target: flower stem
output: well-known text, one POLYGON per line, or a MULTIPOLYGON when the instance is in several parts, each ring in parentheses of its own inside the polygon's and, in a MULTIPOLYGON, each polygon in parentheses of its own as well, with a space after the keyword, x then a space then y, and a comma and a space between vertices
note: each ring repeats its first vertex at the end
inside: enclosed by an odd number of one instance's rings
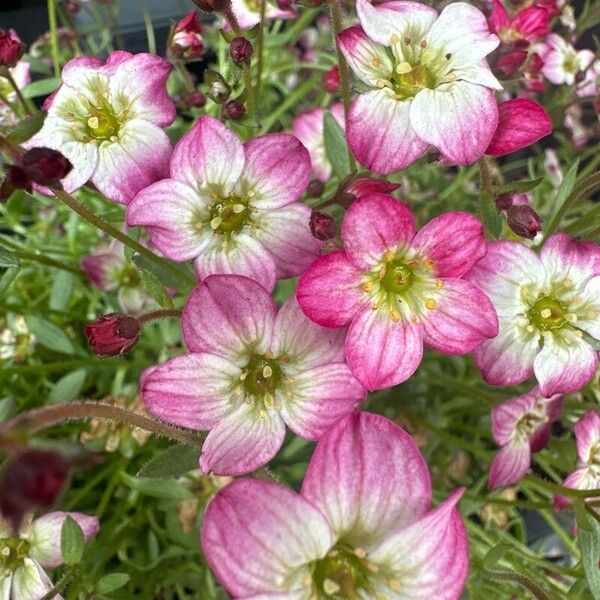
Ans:
POLYGON ((513 572, 495 571, 486 571, 485 576, 495 581, 514 583, 526 588, 537 600, 551 600, 550 596, 535 582, 527 577, 518 573, 513 572))
POLYGON ((565 487, 530 474, 524 477, 524 480, 539 487, 544 488, 554 493, 573 498, 585 498, 600 497, 600 489, 577 489, 565 487))
POLYGON ((260 18, 257 42, 257 69, 255 91, 255 95, 257 99, 260 97, 260 93, 264 54, 264 32, 265 24, 266 0, 260 0, 260 18))
POLYGON ((0 425, 0 436, 6 436, 16 430, 25 429, 28 434, 32 434, 44 429, 69 420, 78 420, 92 418, 99 418, 114 421, 142 429, 155 434, 192 446, 201 447, 203 442, 203 436, 189 430, 182 429, 166 424, 124 408, 98 402, 83 401, 77 403, 59 404, 51 406, 47 406, 22 413, 0 425))
POLYGON ((56 0, 47 0, 47 4, 49 27, 52 59, 54 75, 56 77, 60 77, 60 65, 58 41, 57 24, 56 0))
POLYGON ((162 309, 149 312, 144 314, 137 317, 137 320, 142 324, 161 318, 170 317, 181 317, 182 311, 179 309, 162 309))
POLYGON ((11 86, 14 90, 18 98, 26 113, 31 116, 33 114, 31 110, 28 102, 23 95, 19 87, 10 72, 10 69, 6 68, 2 74, 9 82, 11 86))
POLYGON ((492 182, 491 176, 487 162, 484 155, 477 161, 480 171, 480 178, 481 190, 491 196, 493 195, 492 182))

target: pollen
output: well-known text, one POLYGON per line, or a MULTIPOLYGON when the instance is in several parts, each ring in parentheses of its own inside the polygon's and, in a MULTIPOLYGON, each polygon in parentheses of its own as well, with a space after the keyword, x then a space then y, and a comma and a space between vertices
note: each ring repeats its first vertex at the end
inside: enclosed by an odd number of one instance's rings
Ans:
POLYGON ((437 308, 437 304, 436 300, 432 298, 429 298, 425 300, 425 305, 428 309, 432 310, 437 308))
POLYGON ((222 218, 218 216, 215 216, 210 222, 210 227, 214 230, 215 230, 220 226, 222 222, 222 218))
POLYGON ((273 371, 271 367, 268 365, 267 365, 263 368, 262 373, 262 374, 264 378, 269 378, 273 375, 273 371))
POLYGON ((383 257, 383 259, 387 262, 391 261, 394 259, 395 255, 395 253, 391 251, 387 250, 389 251, 386 251, 383 257))
POLYGON ((398 44, 400 41, 397 35, 396 34, 392 34, 390 38, 390 43, 393 45, 398 44))
POLYGON ((399 74, 406 74, 411 72, 412 70, 412 66, 407 62, 401 62, 403 63, 399 63, 396 67, 396 72, 399 74))
POLYGON ((238 214, 244 211, 244 207, 245 208, 243 204, 238 203, 233 206, 232 209, 234 213, 238 214))
POLYGON ((540 314, 542 318, 546 318, 545 319, 549 318, 552 314, 552 313, 551 309, 547 308, 546 308, 542 310, 541 310, 540 314))
POLYGON ((360 286, 363 291, 368 292, 372 291, 374 286, 372 282, 366 282, 360 286))
POLYGON ((390 309, 389 315, 392 321, 397 322, 400 320, 400 316, 399 312, 393 309, 391 311, 390 309))
POLYGON ((374 57, 371 62, 372 66, 376 68, 380 68, 382 66, 382 62, 380 58, 376 57, 374 57))
POLYGON ((533 325, 529 324, 528 326, 527 324, 526 331, 529 333, 533 333, 535 328, 534 327, 533 325))
POLYGON ((426 48, 427 46, 427 41, 425 40, 421 40, 421 43, 420 41, 419 45, 421 48, 426 48))
POLYGON ((332 596, 340 591, 340 585, 334 581, 328 578, 323 581, 323 589, 326 594, 332 596))
POLYGON ((97 116, 91 116, 93 117, 88 118, 87 122, 88 126, 92 129, 97 129, 99 126, 99 120, 97 116))

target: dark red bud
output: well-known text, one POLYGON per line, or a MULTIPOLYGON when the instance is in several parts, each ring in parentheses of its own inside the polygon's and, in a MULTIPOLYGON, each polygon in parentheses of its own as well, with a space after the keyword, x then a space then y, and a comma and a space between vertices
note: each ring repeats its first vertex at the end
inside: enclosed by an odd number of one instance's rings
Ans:
POLYGON ((25 49, 23 44, 14 29, 4 30, 0 29, 0 65, 12 68, 16 65, 23 55, 25 49))
POLYGON ((314 198, 319 198, 322 194, 324 190, 324 184, 319 180, 315 179, 309 182, 306 192, 307 196, 314 198))
POLYGON ((70 14, 75 14, 80 10, 80 6, 78 2, 74 1, 70 2, 67 2, 66 6, 67 10, 70 14))
POLYGON ((317 211, 312 211, 309 223, 311 232, 316 239, 323 241, 331 239, 335 237, 337 233, 337 225, 334 219, 328 214, 317 211))
POLYGON ((206 97, 200 90, 196 90, 184 94, 182 99, 185 106, 189 108, 192 107, 203 107, 206 103, 206 97))
POLYGON ((498 196, 495 201, 497 209, 500 211, 504 211, 509 209, 513 204, 513 198, 511 194, 505 193, 498 196))
POLYGON ((32 181, 41 185, 55 185, 69 173, 72 169, 72 164, 66 157, 56 150, 44 147, 37 147, 29 150, 22 156, 22 166, 31 180, 32 181))
POLYGON ((496 65, 499 71, 505 76, 510 76, 516 73, 526 60, 528 55, 527 51, 521 50, 514 50, 501 55, 498 59, 496 65))
POLYGON ((512 231, 518 235, 532 240, 541 230, 541 219, 533 209, 526 205, 510 206, 506 211, 507 219, 508 224, 512 231))
POLYGON ((244 106, 240 101, 236 100, 230 100, 225 106, 225 113, 228 118, 234 120, 238 120, 244 117, 246 110, 244 106))
POLYGON ((330 70, 325 73, 324 80, 324 85, 326 90, 330 93, 334 93, 339 89, 340 83, 340 74, 339 67, 335 64, 330 70))
POLYGON ((229 49, 230 55, 232 59, 236 64, 240 64, 250 59, 253 53, 253 48, 251 42, 246 38, 242 36, 238 36, 232 40, 229 49))
POLYGON ((31 181, 26 171, 22 167, 14 165, 9 165, 6 169, 6 176, 4 181, 7 187, 13 189, 17 188, 20 189, 24 189, 31 193, 32 189, 31 181))
POLYGON ((372 177, 363 177, 355 180, 348 186, 347 186, 345 191, 350 193, 358 198, 375 193, 389 193, 399 188, 401 184, 390 182, 385 180, 372 177))
POLYGON ((202 10, 209 13, 216 12, 221 12, 230 4, 230 0, 192 0, 196 6, 202 10))
POLYGON ((125 353, 135 346, 138 340, 141 327, 139 320, 135 317, 116 313, 112 313, 103 316, 93 323, 86 325, 84 330, 90 346, 95 353, 102 357, 113 356, 119 355, 125 353))

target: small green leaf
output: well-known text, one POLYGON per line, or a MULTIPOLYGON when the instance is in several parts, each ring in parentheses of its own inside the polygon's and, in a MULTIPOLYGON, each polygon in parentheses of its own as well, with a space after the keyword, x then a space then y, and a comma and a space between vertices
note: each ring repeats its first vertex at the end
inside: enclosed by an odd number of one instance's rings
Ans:
POLYGON ((334 172, 340 180, 349 174, 349 165, 348 150, 345 139, 344 131, 329 111, 324 114, 324 141, 327 157, 332 166, 334 172))
POLYGON ((576 183, 579 160, 577 159, 568 170, 559 186, 554 204, 554 208, 555 212, 558 212, 574 188, 576 183))
POLYGON ((143 494, 163 499, 182 500, 194 497, 192 492, 186 487, 172 479, 137 477, 133 477, 123 472, 122 476, 126 484, 131 488, 143 494))
POLYGON ((586 520, 588 525, 587 529, 582 529, 580 523, 580 519, 578 519, 578 542, 581 550, 582 560, 587 581, 591 592, 596 600, 600 600, 600 523, 592 516, 586 514, 582 517, 586 520))
POLYGON ((543 182, 544 178, 542 177, 536 179, 514 182, 509 183, 497 186, 494 186, 494 194, 499 195, 505 193, 525 193, 530 191, 536 188, 539 184, 543 182))
POLYGON ((15 254, 11 251, 2 247, 0 250, 0 268, 4 268, 15 267, 19 265, 19 261, 15 254))
MULTIPOLYGON (((183 281, 143 256, 138 254, 135 254, 132 259, 135 264, 143 271, 152 273, 165 287, 170 288, 180 289, 183 281)), ((187 285, 185 281, 183 283, 187 285)))
POLYGON ((481 206, 481 216, 485 226, 485 229, 493 239, 497 239, 500 237, 502 230, 503 220, 496 207, 492 197, 488 194, 482 193, 480 198, 481 206))
POLYGON ((87 374, 85 369, 79 369, 64 376, 56 382, 49 395, 49 400, 54 403, 62 403, 71 401, 79 396, 85 382, 86 376, 87 374))
POLYGON ((28 98, 32 98, 40 96, 48 95, 54 92, 61 82, 61 77, 53 78, 47 78, 34 81, 29 84, 24 88, 23 93, 24 97, 28 98))
POLYGON ((506 543, 502 543, 492 547, 486 554, 483 559, 483 566, 487 569, 491 569, 495 567, 498 561, 506 555, 514 546, 510 544, 506 543))
POLYGON ((106 594, 116 590, 122 587, 128 583, 130 579, 129 575, 125 573, 112 573, 102 577, 96 584, 96 591, 101 594, 106 594))
POLYGON ((184 444, 176 444, 159 453, 155 456, 139 471, 138 476, 142 477, 155 478, 176 477, 184 474, 194 469, 198 468, 200 449, 196 447, 189 446, 184 444))
POLYGON ((75 351, 73 344, 68 336, 59 327, 39 316, 27 315, 26 320, 29 331, 35 336, 38 343, 54 351, 66 354, 73 354, 75 351))
POLYGON ((78 523, 72 517, 67 516, 61 528, 61 535, 60 546, 64 562, 68 565, 74 565, 80 562, 83 554, 84 546, 84 534, 78 523))
POLYGON ((16 412, 16 403, 12 397, 7 397, 0 400, 0 423, 6 420, 16 412))
POLYGON ((49 308, 53 310, 64 310, 67 306, 72 295, 75 281, 74 274, 68 271, 58 270, 53 280, 49 301, 49 308))
POLYGON ((28 140, 32 137, 42 128, 46 114, 46 113, 40 111, 34 114, 33 116, 24 118, 13 130, 7 137, 8 141, 14 144, 20 144, 28 140))
POLYGON ((162 308, 173 308, 173 303, 170 297, 167 293, 164 287, 157 277, 153 273, 143 270, 141 272, 144 285, 147 292, 162 308))

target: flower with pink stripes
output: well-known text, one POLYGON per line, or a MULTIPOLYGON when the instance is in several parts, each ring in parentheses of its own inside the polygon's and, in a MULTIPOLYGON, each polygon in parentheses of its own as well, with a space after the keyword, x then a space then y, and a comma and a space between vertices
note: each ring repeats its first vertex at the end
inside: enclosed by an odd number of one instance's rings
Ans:
POLYGON ((494 91, 502 88, 488 67, 485 57, 499 45, 498 37, 489 31, 485 16, 476 8, 464 2, 457 2, 447 5, 440 14, 427 5, 409 1, 391 1, 373 5, 367 0, 357 0, 356 5, 360 26, 353 26, 341 32, 338 37, 340 47, 356 76, 369 89, 354 100, 347 116, 346 130, 349 147, 359 162, 374 172, 386 174, 405 168, 425 153, 430 146, 437 148, 445 159, 454 164, 470 164, 483 155, 493 136, 498 119, 498 112, 494 91))
POLYGON ((128 207, 127 219, 129 226, 146 226, 152 244, 167 257, 177 261, 195 259, 196 270, 200 280, 212 274, 239 274, 253 278, 270 291, 277 279, 299 275, 316 256, 321 245, 311 234, 309 226, 310 208, 296 201, 308 186, 311 164, 308 152, 294 136, 282 133, 267 134, 242 143, 234 132, 213 117, 203 115, 176 145, 171 162, 171 178, 162 180, 142 190, 128 207))
POLYGON ((312 321, 326 327, 349 327, 345 343, 346 360, 355 376, 367 389, 381 389, 403 382, 413 374, 421 362, 424 343, 445 354, 462 354, 470 351, 486 339, 495 336, 498 330, 497 318, 491 302, 477 286, 461 278, 485 254, 486 248, 481 221, 470 215, 460 212, 450 212, 435 218, 416 233, 412 214, 406 204, 384 194, 371 194, 355 201, 346 212, 341 229, 343 249, 318 258, 300 278, 296 295, 300 306, 312 321))
POLYGON ((481 287, 494 304, 499 317, 500 331, 496 338, 484 341, 474 352, 475 360, 488 384, 505 386, 519 384, 534 374, 543 396, 576 392, 592 379, 598 365, 598 354, 593 344, 600 339, 600 247, 594 243, 575 240, 562 232, 549 237, 539 255, 518 242, 502 241, 489 243, 487 253, 466 277, 481 287))
POLYGON ((594 59, 594 53, 588 49, 577 50, 572 45, 555 33, 550 33, 536 50, 543 60, 542 74, 555 85, 565 84, 570 85, 574 84, 579 73, 585 71, 594 59))
POLYGON ((524 476, 530 465, 532 453, 537 452, 546 447, 550 436, 552 423, 559 418, 562 408, 562 396, 558 395, 546 398, 541 395, 539 388, 535 387, 530 392, 506 401, 492 409, 492 435, 495 442, 502 447, 495 457, 490 469, 488 485, 490 489, 515 484, 524 476))
POLYGON ((351 598, 359 600, 396 600, 426 598, 457 600, 463 590, 468 568, 468 556, 466 532, 456 505, 464 490, 458 490, 435 508, 431 509, 431 486, 427 466, 412 438, 397 425, 381 416, 367 413, 355 413, 339 421, 320 438, 309 464, 300 494, 270 481, 242 478, 221 489, 208 505, 202 524, 201 544, 210 568, 233 598, 308 600, 319 598, 351 598))
POLYGON ((325 329, 308 321, 292 297, 278 311, 269 293, 254 280, 234 275, 217 275, 209 277, 192 292, 183 311, 182 322, 183 337, 190 353, 173 359, 148 371, 141 382, 142 400, 153 415, 165 421, 193 429, 210 430, 203 447, 200 463, 201 470, 222 475, 239 475, 259 468, 273 458, 283 443, 286 423, 298 436, 315 440, 335 421, 352 411, 365 398, 365 390, 352 375, 343 359, 343 332, 325 329))

